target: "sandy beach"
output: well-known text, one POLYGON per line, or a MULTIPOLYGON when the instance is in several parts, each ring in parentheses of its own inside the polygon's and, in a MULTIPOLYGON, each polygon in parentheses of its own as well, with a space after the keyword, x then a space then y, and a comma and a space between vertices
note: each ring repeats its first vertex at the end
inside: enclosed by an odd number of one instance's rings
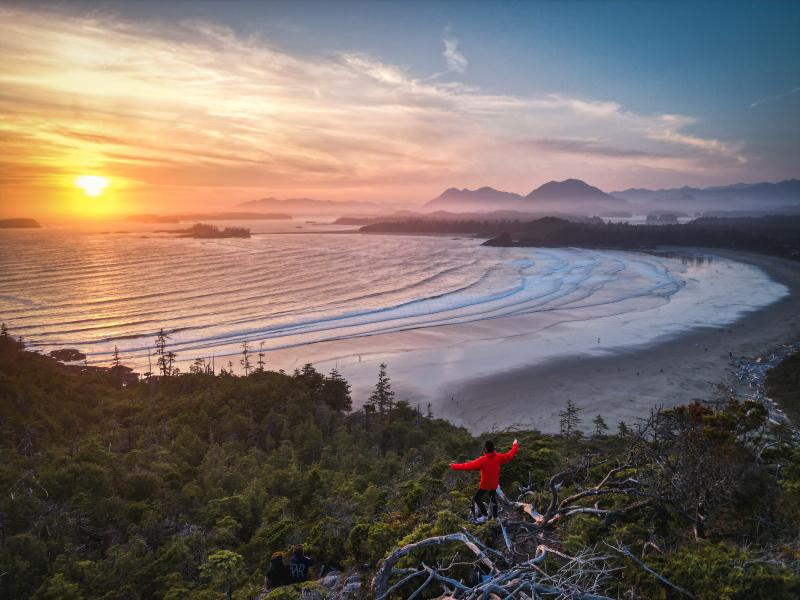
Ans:
POLYGON ((636 418, 645 416, 653 405, 671 406, 697 399, 710 399, 732 381, 734 363, 742 357, 758 355, 779 344, 800 339, 800 263, 781 259, 744 253, 715 250, 709 253, 758 267, 790 290, 789 295, 773 304, 748 314, 731 325, 723 328, 705 328, 650 346, 602 357, 592 356, 551 361, 468 381, 448 391, 447 397, 439 399, 441 415, 460 423, 474 432, 490 431, 511 426, 531 427, 547 432, 558 431, 558 413, 570 399, 582 410, 583 426, 588 430, 595 415, 600 414, 613 429, 621 419, 631 424, 636 418))

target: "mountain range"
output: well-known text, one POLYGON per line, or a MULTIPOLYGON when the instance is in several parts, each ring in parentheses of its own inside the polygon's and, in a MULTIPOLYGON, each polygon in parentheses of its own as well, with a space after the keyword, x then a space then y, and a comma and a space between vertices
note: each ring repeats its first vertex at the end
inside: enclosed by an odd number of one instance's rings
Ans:
POLYGON ((703 188, 685 187, 654 190, 635 188, 610 192, 613 196, 627 200, 632 203, 695 213, 722 212, 772 213, 783 210, 796 211, 800 206, 800 180, 793 179, 774 183, 763 182, 750 184, 740 183, 731 185, 703 188))
POLYGON ((627 200, 608 194, 597 188, 577 179, 568 179, 560 182, 551 181, 533 190, 525 196, 513 193, 501 191, 490 187, 483 187, 475 190, 451 188, 424 205, 425 210, 446 210, 456 212, 490 210, 511 210, 523 212, 559 211, 589 214, 599 214, 605 212, 624 210, 631 208, 627 200))
POLYGON ((800 212, 800 180, 795 179, 772 183, 737 184, 704 188, 687 187, 654 190, 635 188, 607 193, 578 179, 568 179, 560 182, 551 181, 535 189, 525 196, 484 187, 475 190, 451 188, 424 205, 426 210, 447 210, 453 212, 468 212, 506 210, 530 213, 535 212, 559 211, 576 214, 597 215, 626 212, 640 214, 671 212, 701 215, 735 216, 776 214, 780 213, 793 214, 800 212))
MULTIPOLYGON (((521 215, 540 214, 557 214, 613 216, 672 212, 698 216, 702 214, 721 216, 754 216, 772 214, 800 214, 800 180, 795 179, 772 183, 739 184, 703 188, 687 187, 654 190, 641 188, 633 188, 607 193, 579 179, 567 179, 563 181, 550 181, 524 195, 504 191, 489 187, 473 189, 451 187, 416 210, 426 213, 441 211, 452 213, 501 213, 506 210, 521 215)), ((241 210, 289 214, 295 216, 387 216, 408 207, 375 202, 357 201, 330 201, 307 198, 279 199, 269 197, 240 203, 237 208, 241 210)))

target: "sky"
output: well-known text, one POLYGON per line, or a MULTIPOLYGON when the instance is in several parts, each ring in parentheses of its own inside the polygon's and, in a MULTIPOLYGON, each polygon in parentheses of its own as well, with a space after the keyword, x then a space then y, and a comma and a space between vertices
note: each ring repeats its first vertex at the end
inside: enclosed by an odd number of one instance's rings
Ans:
POLYGON ((637 187, 709 186, 800 177, 800 14, 798 2, 324 2, 192 2, 186 1, 72 2, 0 2, 0 216, 95 216, 130 213, 229 210, 239 202, 267 196, 369 201, 414 206, 433 198, 448 187, 491 187, 525 194, 544 182, 575 177, 608 191, 637 187), (82 176, 106 178, 107 186, 91 195, 74 184, 82 176))

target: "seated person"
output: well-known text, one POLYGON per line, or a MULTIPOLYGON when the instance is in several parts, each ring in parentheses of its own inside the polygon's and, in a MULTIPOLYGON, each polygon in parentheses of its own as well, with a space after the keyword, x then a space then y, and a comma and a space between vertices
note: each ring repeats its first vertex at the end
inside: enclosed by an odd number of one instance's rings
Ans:
POLYGON ((290 570, 291 580, 295 583, 303 582, 308 580, 309 568, 313 563, 312 559, 304 555, 303 550, 303 546, 298 544, 294 547, 294 551, 290 561, 290 570))

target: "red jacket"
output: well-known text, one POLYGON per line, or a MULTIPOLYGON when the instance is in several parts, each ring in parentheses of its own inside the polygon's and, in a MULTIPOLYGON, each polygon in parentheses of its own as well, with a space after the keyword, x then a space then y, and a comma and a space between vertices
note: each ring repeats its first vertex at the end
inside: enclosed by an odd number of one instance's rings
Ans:
POLYGON ((474 470, 480 470, 480 489, 489 491, 496 490, 499 484, 500 466, 507 463, 514 457, 518 450, 518 444, 515 442, 509 452, 505 453, 496 453, 498 452, 487 453, 480 457, 470 462, 450 465, 451 469, 467 471, 474 470))

